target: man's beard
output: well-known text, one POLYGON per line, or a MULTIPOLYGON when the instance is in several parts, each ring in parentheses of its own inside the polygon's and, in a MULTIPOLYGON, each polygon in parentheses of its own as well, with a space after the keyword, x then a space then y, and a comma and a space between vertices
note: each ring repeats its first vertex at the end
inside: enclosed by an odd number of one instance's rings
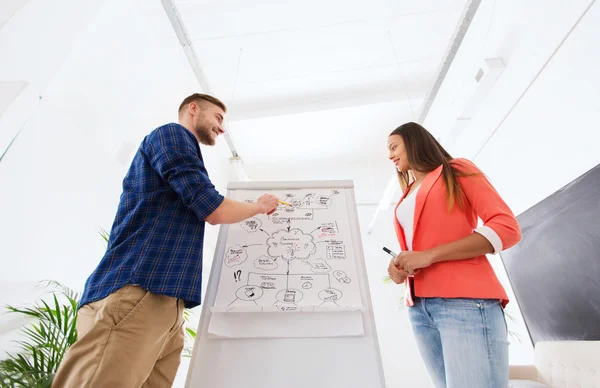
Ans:
POLYGON ((215 139, 211 136, 213 131, 212 132, 212 127, 209 126, 205 123, 201 123, 196 126, 195 130, 201 144, 209 146, 213 146, 216 144, 215 139))

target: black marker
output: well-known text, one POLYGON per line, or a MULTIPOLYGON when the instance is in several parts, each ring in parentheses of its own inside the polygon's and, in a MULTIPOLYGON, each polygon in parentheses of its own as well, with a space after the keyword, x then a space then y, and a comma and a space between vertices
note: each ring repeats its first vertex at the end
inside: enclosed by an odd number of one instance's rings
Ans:
POLYGON ((385 252, 389 254, 395 259, 397 258, 397 254, 396 254, 387 248, 385 247, 383 247, 383 249, 385 252))

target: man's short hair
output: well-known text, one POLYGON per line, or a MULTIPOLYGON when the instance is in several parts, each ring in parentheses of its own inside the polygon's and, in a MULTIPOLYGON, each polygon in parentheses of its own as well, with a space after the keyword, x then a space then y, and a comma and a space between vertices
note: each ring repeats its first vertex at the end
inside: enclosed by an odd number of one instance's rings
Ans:
POLYGON ((212 96, 204 94, 195 93, 185 98, 179 107, 178 113, 181 114, 184 109, 192 102, 200 103, 205 102, 210 103, 219 107, 225 112, 227 111, 226 107, 224 103, 218 99, 212 96))

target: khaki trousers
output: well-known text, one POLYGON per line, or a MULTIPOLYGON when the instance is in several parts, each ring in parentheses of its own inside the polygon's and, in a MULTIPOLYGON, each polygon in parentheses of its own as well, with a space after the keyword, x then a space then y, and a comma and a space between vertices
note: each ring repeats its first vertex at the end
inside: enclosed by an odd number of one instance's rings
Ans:
POLYGON ((184 343, 183 301, 167 296, 154 294, 137 286, 127 285, 105 298, 81 307, 78 313, 76 329, 78 334, 78 339, 67 352, 60 365, 52 385, 53 388, 105 388, 171 387, 180 363, 180 358, 184 343))

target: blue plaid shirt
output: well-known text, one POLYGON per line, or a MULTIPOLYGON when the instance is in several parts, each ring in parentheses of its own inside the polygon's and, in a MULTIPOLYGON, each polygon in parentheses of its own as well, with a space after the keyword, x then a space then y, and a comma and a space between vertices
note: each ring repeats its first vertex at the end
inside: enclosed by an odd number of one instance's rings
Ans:
POLYGON ((87 281, 80 305, 99 300, 128 284, 136 284, 151 292, 182 299, 188 309, 201 304, 202 268, 202 256, 205 225, 204 219, 222 203, 224 197, 217 192, 206 171, 198 142, 192 133, 181 125, 172 123, 157 128, 143 140, 123 181, 123 191, 111 231, 106 253, 87 281))

